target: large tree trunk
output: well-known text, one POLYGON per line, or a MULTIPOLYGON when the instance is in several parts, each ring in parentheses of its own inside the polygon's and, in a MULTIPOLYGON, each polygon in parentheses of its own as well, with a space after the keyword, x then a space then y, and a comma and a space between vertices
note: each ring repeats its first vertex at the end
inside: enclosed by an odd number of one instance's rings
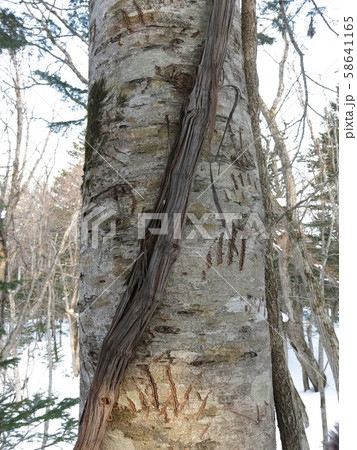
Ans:
MULTIPOLYGON (((275 449, 274 410, 272 394, 270 347, 264 295, 264 240, 258 233, 250 234, 247 220, 258 222, 262 211, 259 182, 247 103, 240 39, 239 10, 233 15, 234 0, 129 1, 95 0, 91 2, 90 90, 85 170, 83 189, 84 207, 80 287, 81 383, 82 414, 80 434, 76 449, 99 448, 106 427, 104 421, 110 420, 102 448, 142 449, 173 448, 226 449, 232 447, 275 449), (192 215, 181 240, 174 237, 170 221, 167 235, 146 235, 139 248, 137 214, 151 211, 175 213, 185 213, 187 209, 192 215), (204 220, 218 211, 240 215, 226 240, 223 220, 204 220), (226 130, 218 161, 211 162, 210 145, 200 147, 207 132, 214 155, 226 130), (191 224, 201 218, 206 237, 201 236, 191 224), (220 66, 228 39, 227 55, 222 72, 220 66), (104 236, 115 224, 115 236, 104 236), (217 120, 208 127, 217 107, 217 120), (225 86, 220 88, 216 106, 217 82, 225 86), (218 179, 212 191, 210 176, 218 179), (96 236, 101 213, 104 220, 96 236), (170 274, 165 291, 166 277, 170 274)), ((185 220, 178 224, 183 229, 185 220)))

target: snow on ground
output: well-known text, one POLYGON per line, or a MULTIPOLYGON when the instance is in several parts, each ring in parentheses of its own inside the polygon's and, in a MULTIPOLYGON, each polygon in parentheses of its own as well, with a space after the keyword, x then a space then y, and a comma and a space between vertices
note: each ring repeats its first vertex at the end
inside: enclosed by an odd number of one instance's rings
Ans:
MULTIPOLYGON (((288 353, 289 367, 294 383, 301 398, 305 405, 309 420, 309 427, 305 429, 309 445, 311 450, 317 450, 322 449, 322 439, 323 441, 320 408, 320 394, 311 390, 304 392, 303 386, 301 366, 297 359, 293 350, 289 348, 288 353)), ((337 395, 331 370, 329 364, 326 370, 327 384, 325 390, 327 418, 327 424, 330 431, 334 426, 339 420, 339 408, 337 395)), ((315 328, 313 330, 312 339, 314 347, 315 356, 317 359, 318 353, 318 334, 315 328)), ((281 445, 278 430, 277 433, 277 450, 281 450, 281 445)), ((334 327, 337 335, 339 330, 338 325, 334 327)), ((324 361, 327 361, 325 354, 324 361)))
MULTIPOLYGON (((73 376, 69 335, 68 324, 65 320, 63 324, 61 337, 57 334, 57 339, 59 362, 54 362, 52 388, 53 395, 57 396, 59 402, 65 398, 79 398, 79 379, 73 376), (61 339, 61 346, 58 345, 61 339)), ((28 358, 28 354, 25 350, 23 354, 22 353, 19 367, 22 381, 27 369, 27 376, 29 379, 28 388, 25 393, 30 397, 34 394, 41 393, 46 398, 48 391, 48 373, 47 341, 45 335, 41 342, 37 342, 33 353, 33 357, 28 358)), ((39 441, 28 442, 23 442, 15 448, 21 450, 34 450, 41 446, 42 436, 39 441)), ((55 419, 50 422, 49 433, 57 431, 60 427, 61 423, 61 419, 55 419)), ((52 449, 68 450, 73 449, 73 445, 66 443, 59 443, 50 447, 52 449)), ((77 419, 79 414, 79 407, 77 405, 69 409, 73 418, 77 419)), ((34 429, 42 434, 43 432, 43 423, 34 429)))
MULTIPOLYGON (((315 450, 322 449, 322 432, 320 410, 320 394, 312 391, 303 392, 303 387, 301 369, 300 365, 295 356, 293 350, 289 347, 289 367, 296 387, 305 405, 309 419, 310 424, 306 431, 311 450, 315 450)), ((72 373, 71 360, 71 355, 68 331, 68 326, 63 326, 62 345, 59 349, 60 360, 55 365, 53 375, 53 390, 60 400, 66 397, 77 398, 79 395, 79 379, 74 377, 72 373)), ((48 385, 48 369, 46 343, 45 337, 43 341, 36 344, 35 358, 29 360, 29 387, 28 391, 30 395, 35 393, 42 392, 46 396, 48 385)), ((331 371, 328 365, 326 372, 327 378, 326 397, 328 424, 329 429, 332 429, 335 424, 339 419, 337 393, 336 392, 331 371)), ((20 450, 33 450, 39 447, 40 442, 24 443, 17 447, 20 450)), ((50 447, 51 449, 66 450, 72 449, 74 445, 61 443, 50 447)), ((21 358, 20 369, 21 374, 25 373, 27 362, 27 355, 24 353, 21 358)), ((315 329, 313 333, 313 339, 314 349, 317 357, 318 343, 318 335, 315 329)), ((59 420, 53 420, 50 424, 50 432, 55 430, 59 425, 59 420)), ((71 408, 71 413, 74 418, 78 418, 78 406, 71 408)), ((280 437, 277 429, 277 450, 281 450, 280 437)), ((38 431, 43 432, 43 425, 38 427, 38 431)), ((338 327, 336 331, 338 334, 338 327)))

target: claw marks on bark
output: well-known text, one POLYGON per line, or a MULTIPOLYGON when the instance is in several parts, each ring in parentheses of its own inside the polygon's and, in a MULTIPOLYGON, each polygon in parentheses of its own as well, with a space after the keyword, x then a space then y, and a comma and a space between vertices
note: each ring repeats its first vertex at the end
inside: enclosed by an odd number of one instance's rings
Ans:
POLYGON ((192 385, 190 385, 186 391, 184 395, 184 400, 181 404, 179 408, 179 412, 181 412, 184 408, 188 402, 189 400, 190 394, 192 390, 192 385))
POLYGON ((126 399, 127 397, 127 403, 128 401, 129 408, 132 414, 136 414, 137 412, 137 410, 134 402, 127 396, 126 399))
POLYGON ((205 434, 208 430, 211 425, 211 423, 208 423, 205 427, 202 433, 201 432, 200 439, 202 440, 205 434))
POLYGON ((168 351, 164 352, 157 357, 153 360, 154 363, 158 363, 166 354, 168 357, 168 352, 166 352, 168 351))
POLYGON ((142 371, 147 375, 152 393, 153 401, 153 405, 157 411, 158 409, 159 411, 159 401, 157 385, 151 372, 148 365, 143 365, 145 366, 141 366, 142 371))
POLYGON ((236 247, 235 243, 237 235, 238 232, 236 227, 234 225, 232 228, 232 236, 230 240, 229 241, 228 248, 227 265, 231 265, 233 263, 233 259, 234 251, 236 251, 236 247))
MULTIPOLYGON (((136 0, 132 0, 132 4, 135 10, 135 13, 132 7, 129 12, 126 10, 121 8, 116 11, 119 11, 122 19, 123 24, 129 34, 133 33, 133 26, 137 24, 143 25, 147 25, 148 20, 154 23, 156 14, 155 12, 150 4, 144 3, 145 7, 145 12, 140 5, 140 1, 136 0)), ((199 30, 192 33, 190 38, 197 38, 200 34, 199 30)), ((181 30, 181 34, 192 27, 189 23, 189 25, 181 30)), ((173 42, 176 41, 182 41, 179 39, 174 39, 173 42)), ((170 3, 173 3, 173 0, 170 0, 170 3)), ((159 3, 164 3, 163 1, 159 3)))
POLYGON ((159 414, 159 416, 162 415, 164 415, 164 422, 167 423, 169 422, 169 420, 167 412, 167 408, 173 399, 173 397, 171 393, 165 402, 159 414))
POLYGON ((202 403, 199 409, 195 415, 195 420, 198 421, 201 415, 207 404, 207 401, 209 396, 211 392, 210 390, 208 393, 202 401, 202 403))
POLYGON ((168 379, 170 384, 171 392, 173 400, 174 406, 174 414, 176 418, 178 413, 179 403, 178 401, 176 387, 172 377, 171 369, 170 365, 168 365, 166 371, 168 379))
POLYGON ((133 3, 137 12, 138 12, 139 19, 142 24, 144 25, 145 23, 144 16, 143 12, 141 8, 138 4, 137 1, 134 0, 133 3))
POLYGON ((123 9, 119 10, 121 11, 124 22, 128 31, 128 33, 132 33, 132 26, 130 18, 127 12, 123 9))
POLYGON ((149 406, 146 398, 144 394, 141 390, 137 385, 133 377, 133 382, 135 386, 135 388, 138 394, 142 410, 146 412, 147 415, 149 415, 149 406))
MULTIPOLYGON (((206 256, 206 265, 209 270, 213 265, 213 261, 212 252, 215 253, 215 258, 217 266, 223 264, 224 250, 223 252, 224 244, 224 232, 222 232, 219 237, 215 239, 206 256)), ((237 226, 233 222, 231 237, 228 241, 227 258, 227 266, 231 265, 233 262, 234 252, 239 257, 240 254, 237 248, 236 243, 238 232, 237 226)), ((239 263, 239 270, 243 270, 243 266, 245 253, 245 243, 242 249, 244 252, 242 260, 242 254, 239 263)), ((204 269, 202 272, 202 281, 205 281, 207 277, 206 271, 204 269)))
POLYGON ((223 241, 224 233, 222 232, 218 240, 217 247, 217 265, 219 265, 223 263, 223 241))
MULTIPOLYGON (((137 14, 136 16, 130 15, 129 14, 126 10, 122 9, 120 9, 121 14, 126 28, 129 34, 133 33, 133 24, 138 23, 144 25, 146 24, 145 19, 145 14, 142 9, 141 7, 136 0, 133 0, 133 5, 135 9, 137 14)), ((154 15, 152 11, 149 17, 151 17, 151 19, 154 19, 154 15)))
MULTIPOLYGON (((172 373, 170 363, 166 368, 166 374, 170 387, 170 393, 168 397, 161 408, 159 400, 158 387, 154 377, 148 365, 139 366, 146 376, 148 380, 152 396, 152 405, 159 412, 159 416, 163 415, 165 423, 169 422, 167 409, 172 402, 173 406, 174 416, 178 418, 178 415, 183 409, 189 400, 190 393, 192 389, 192 385, 186 390, 182 404, 180 405, 178 398, 177 389, 172 373)), ((143 411, 148 412, 149 410, 148 402, 142 391, 134 381, 143 411)), ((127 396, 127 398, 131 411, 136 411, 135 405, 127 396)), ((167 352, 165 352, 155 359, 154 362, 158 363, 167 352)))
POLYGON ((232 172, 231 177, 232 178, 235 190, 239 190, 239 187, 236 179, 234 174, 232 172))
POLYGON ((228 131, 232 144, 235 154, 231 155, 231 159, 233 166, 240 170, 247 171, 255 168, 256 166, 252 156, 248 150, 251 144, 243 144, 242 129, 239 130, 239 142, 237 139, 235 134, 230 124, 228 127, 228 131))
POLYGON ((256 418, 250 416, 246 414, 240 413, 232 410, 228 410, 232 413, 236 415, 246 419, 250 421, 255 423, 255 424, 259 425, 261 421, 261 416, 259 408, 259 407, 256 403, 256 418))
POLYGON ((245 256, 246 246, 246 239, 242 239, 241 242, 241 250, 240 254, 239 269, 241 272, 243 269, 245 256))
MULTIPOLYGON (((194 382, 189 385, 183 395, 183 401, 179 402, 178 386, 173 376, 171 362, 164 369, 169 388, 168 396, 164 402, 159 402, 158 386, 154 376, 155 371, 150 370, 149 365, 141 365, 137 367, 144 373, 147 380, 144 386, 139 387, 136 381, 132 377, 132 381, 138 395, 140 403, 139 409, 127 394, 126 399, 130 412, 134 415, 140 414, 140 409, 148 418, 153 406, 159 417, 163 416, 163 422, 167 424, 181 416, 185 421, 198 424, 197 435, 201 441, 211 425, 211 423, 204 423, 202 428, 201 421, 204 411, 207 407, 209 397, 212 393, 212 389, 204 396, 196 389, 195 394, 198 400, 193 400, 190 407, 190 399, 194 390, 194 386, 196 382, 201 383, 202 377, 202 372, 197 375, 194 382), (147 392, 151 389, 152 402, 150 407, 150 403, 143 391, 147 392)), ((167 352, 157 356, 153 362, 158 363, 165 357, 167 352)))
POLYGON ((206 256, 207 269, 208 268, 209 270, 212 266, 212 260, 211 251, 210 249, 206 256))

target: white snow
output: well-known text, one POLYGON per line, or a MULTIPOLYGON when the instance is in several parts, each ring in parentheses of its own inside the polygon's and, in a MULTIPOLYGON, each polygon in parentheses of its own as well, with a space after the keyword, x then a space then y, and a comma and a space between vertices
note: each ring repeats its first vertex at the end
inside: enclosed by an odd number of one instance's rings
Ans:
MULTIPOLYGON (((21 382, 27 376, 29 380, 27 389, 25 391, 26 396, 31 398, 33 394, 40 393, 47 398, 48 390, 48 368, 47 343, 45 335, 41 341, 29 346, 33 351, 33 356, 28 357, 28 351, 24 351, 21 357, 19 367, 21 382)), ((53 390, 52 394, 57 396, 59 402, 65 398, 79 398, 79 378, 74 377, 71 364, 71 357, 70 342, 68 332, 68 322, 63 322, 63 333, 61 338, 62 344, 60 348, 59 343, 60 337, 58 332, 57 339, 59 362, 54 362, 53 379, 53 390)), ((28 442, 24 441, 16 447, 20 450, 33 450, 41 447, 42 435, 39 441, 28 442)), ((51 449, 68 450, 73 449, 73 445, 61 442, 50 447, 51 449)), ((50 420, 49 433, 59 430, 61 419, 50 420)), ((78 419, 79 411, 79 406, 77 405, 69 409, 73 418, 78 419)), ((31 430, 43 433, 43 423, 31 430)))
POLYGON ((287 322, 289 319, 288 315, 282 312, 281 311, 282 320, 283 322, 287 322))
MULTIPOLYGON (((309 420, 309 427, 305 429, 309 445, 311 450, 315 450, 322 449, 322 439, 323 441, 320 408, 320 394, 311 390, 304 392, 302 378, 301 366, 297 359, 293 350, 290 347, 288 351, 289 364, 289 368, 296 387, 305 405, 309 420)), ((337 395, 330 366, 328 366, 326 370, 327 384, 325 390, 326 401, 327 421, 329 430, 333 429, 334 425, 339 421, 339 407, 337 395)), ((316 359, 318 355, 318 334, 314 329, 312 337, 316 359)), ((277 450, 281 450, 281 445, 279 432, 277 429, 277 450)), ((337 335, 339 331, 338 326, 335 329, 337 335)), ((324 355, 324 361, 326 361, 326 355, 324 355)))

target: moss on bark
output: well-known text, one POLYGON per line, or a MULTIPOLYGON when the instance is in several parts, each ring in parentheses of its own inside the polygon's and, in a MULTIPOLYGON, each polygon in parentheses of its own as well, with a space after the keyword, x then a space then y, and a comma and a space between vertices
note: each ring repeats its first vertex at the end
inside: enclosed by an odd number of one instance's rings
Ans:
POLYGON ((108 92, 105 86, 105 81, 102 76, 100 79, 95 81, 92 85, 89 92, 88 100, 87 129, 85 139, 85 166, 84 171, 86 171, 93 162, 97 153, 96 146, 101 140, 101 132, 100 121, 102 116, 104 103, 107 96, 108 92))

